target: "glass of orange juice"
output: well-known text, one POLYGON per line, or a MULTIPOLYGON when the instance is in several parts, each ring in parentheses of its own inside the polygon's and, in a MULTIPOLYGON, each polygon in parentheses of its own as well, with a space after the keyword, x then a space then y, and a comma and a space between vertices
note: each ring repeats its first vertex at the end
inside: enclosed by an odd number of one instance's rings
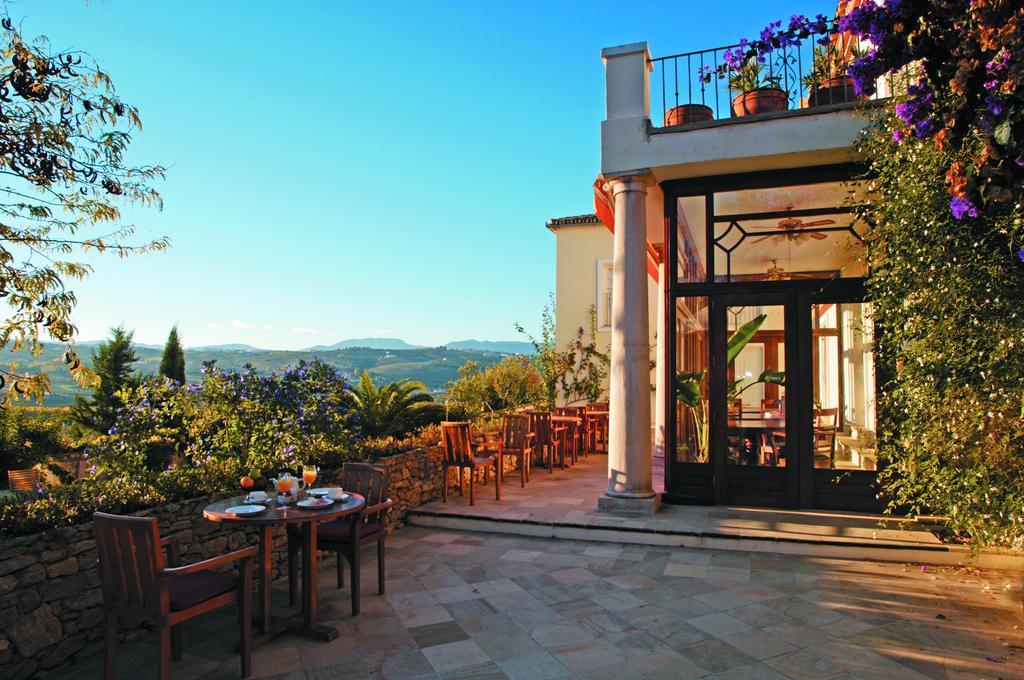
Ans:
POLYGON ((311 487, 317 478, 318 472, 318 468, 312 464, 303 466, 302 478, 305 483, 307 488, 311 487))
POLYGON ((293 485, 295 483, 295 479, 287 475, 286 475, 276 479, 276 485, 278 504, 283 505, 287 504, 289 495, 293 485))

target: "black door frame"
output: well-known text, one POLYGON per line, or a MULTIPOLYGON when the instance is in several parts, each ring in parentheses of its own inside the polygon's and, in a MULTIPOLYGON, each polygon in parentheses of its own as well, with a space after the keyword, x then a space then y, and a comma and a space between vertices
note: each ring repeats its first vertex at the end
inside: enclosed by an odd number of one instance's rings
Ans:
POLYGON ((724 294, 712 296, 709 303, 710 333, 710 376, 709 387, 711 440, 710 455, 714 473, 715 504, 745 504, 795 508, 802 505, 801 485, 808 453, 803 430, 802 408, 797 408, 808 398, 806 381, 800 366, 803 356, 809 361, 809 345, 804 347, 799 318, 801 293, 768 292, 752 294, 724 294), (727 341, 730 334, 727 325, 727 309, 734 306, 784 307, 784 339, 786 378, 786 404, 787 465, 783 467, 729 465, 727 461, 728 411, 727 395, 728 367, 725 362, 727 341), (769 498, 733 491, 744 479, 777 484, 780 490, 769 498), (792 374, 792 367, 798 367, 797 374, 792 374))
MULTIPOLYGON (((740 295, 745 301, 762 296, 788 296, 786 333, 793 333, 794 342, 786 342, 787 372, 796 369, 792 383, 812 391, 812 370, 810 358, 811 329, 810 306, 817 302, 855 303, 867 300, 865 278, 844 278, 766 281, 716 281, 714 267, 714 193, 733 189, 777 187, 848 180, 865 175, 864 164, 850 163, 835 165, 663 181, 667 271, 672 278, 663 298, 666 322, 666 354, 669 359, 662 368, 666 385, 674 386, 676 354, 676 300, 682 297, 706 297, 709 310, 708 347, 709 375, 714 375, 714 347, 724 346, 725 328, 711 325, 711 307, 740 295), (705 197, 706 244, 705 281, 678 282, 678 227, 677 200, 682 197, 705 197)), ((809 395, 803 408, 787 408, 787 430, 797 438, 797 467, 810 472, 797 476, 795 489, 788 487, 787 506, 878 511, 877 472, 818 470, 813 469, 813 401, 809 395), (849 491, 831 505, 828 491, 845 487, 849 491)), ((710 459, 708 463, 677 463, 677 413, 674 389, 665 390, 667 445, 664 502, 671 503, 722 504, 726 498, 724 458, 715 451, 725 452, 725 383, 712 386, 709 380, 709 399, 724 412, 717 418, 712 407, 710 417, 710 459)), ((883 379, 876 377, 876 393, 883 379)))

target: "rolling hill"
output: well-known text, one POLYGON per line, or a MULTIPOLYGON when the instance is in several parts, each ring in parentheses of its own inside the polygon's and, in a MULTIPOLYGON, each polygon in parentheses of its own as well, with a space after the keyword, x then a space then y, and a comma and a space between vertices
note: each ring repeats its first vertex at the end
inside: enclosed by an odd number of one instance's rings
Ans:
MULTIPOLYGON (((185 348, 186 378, 189 382, 200 382, 202 362, 212 361, 225 370, 238 370, 250 363, 258 372, 267 373, 316 357, 333 366, 347 375, 356 376, 366 369, 378 382, 410 378, 422 381, 430 391, 437 393, 443 391, 445 383, 456 378, 458 367, 471 360, 484 367, 499 362, 505 353, 484 350, 436 348, 382 349, 355 346, 338 349, 325 348, 314 351, 266 350, 244 346, 227 346, 185 348)), ((46 406, 64 406, 73 403, 75 395, 86 394, 72 380, 62 361, 63 346, 49 343, 38 358, 26 353, 8 354, 6 364, 13 364, 17 370, 32 372, 46 372, 52 380, 52 392, 45 402, 46 406)), ((135 350, 140 360, 134 366, 142 374, 154 374, 158 372, 162 350, 136 344, 135 350)), ((92 351, 98 343, 91 342, 79 344, 79 354, 85 364, 91 364, 92 351)))

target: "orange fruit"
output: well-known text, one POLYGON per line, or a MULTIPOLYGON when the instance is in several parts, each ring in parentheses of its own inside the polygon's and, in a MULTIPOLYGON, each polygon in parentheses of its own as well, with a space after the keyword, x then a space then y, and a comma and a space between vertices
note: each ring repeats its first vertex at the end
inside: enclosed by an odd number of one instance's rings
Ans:
POLYGON ((240 484, 243 489, 249 489, 253 487, 254 481, 252 477, 248 475, 241 477, 240 484))

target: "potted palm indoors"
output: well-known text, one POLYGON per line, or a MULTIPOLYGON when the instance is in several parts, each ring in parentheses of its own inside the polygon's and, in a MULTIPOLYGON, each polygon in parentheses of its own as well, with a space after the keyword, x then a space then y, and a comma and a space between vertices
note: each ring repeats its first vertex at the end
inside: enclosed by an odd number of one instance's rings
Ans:
POLYGON ((850 62, 862 56, 861 51, 855 47, 847 55, 833 45, 820 45, 815 47, 811 71, 803 80, 808 92, 807 106, 814 107, 856 101, 860 99, 855 90, 852 78, 847 73, 850 62))
POLYGON ((745 60, 739 68, 732 71, 729 77, 729 89, 741 93, 732 100, 733 115, 742 116, 788 110, 788 96, 785 90, 781 87, 780 78, 766 71, 765 66, 759 59, 752 57, 745 60))

